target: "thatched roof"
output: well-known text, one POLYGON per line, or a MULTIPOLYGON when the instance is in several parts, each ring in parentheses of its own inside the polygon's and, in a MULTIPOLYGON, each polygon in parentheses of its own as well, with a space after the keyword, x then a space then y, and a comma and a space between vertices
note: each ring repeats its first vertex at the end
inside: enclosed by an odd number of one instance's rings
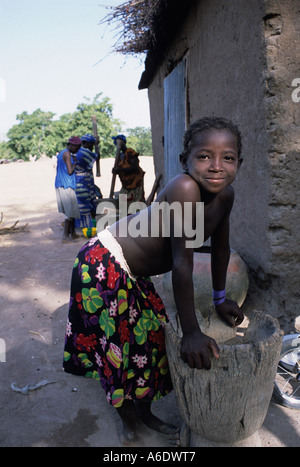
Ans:
POLYGON ((108 7, 111 11, 100 23, 107 23, 116 25, 117 36, 117 40, 114 46, 114 51, 126 54, 137 55, 142 53, 146 53, 157 45, 157 33, 156 29, 158 20, 164 16, 165 11, 168 0, 131 0, 114 7, 108 7))
POLYGON ((140 89, 147 88, 153 77, 153 73, 160 62, 163 58, 166 47, 175 35, 178 27, 183 20, 193 0, 131 0, 114 7, 107 7, 111 10, 101 22, 115 25, 117 39, 114 47, 114 51, 128 55, 135 55, 146 54, 145 67, 145 71, 142 76, 139 86, 140 89))

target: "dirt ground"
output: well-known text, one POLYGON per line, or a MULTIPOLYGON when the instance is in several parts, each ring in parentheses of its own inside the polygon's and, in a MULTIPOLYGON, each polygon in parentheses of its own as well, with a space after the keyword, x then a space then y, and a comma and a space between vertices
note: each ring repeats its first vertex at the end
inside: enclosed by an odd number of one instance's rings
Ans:
MULTIPOLYGON (((74 260, 85 239, 69 244, 61 243, 63 214, 58 214, 54 189, 55 167, 51 159, 42 159, 36 162, 12 163, 0 166, 0 210, 4 217, 2 226, 8 227, 18 220, 17 228, 28 224, 26 230, 0 236, 0 293, 1 297, 0 314, 0 342, 5 344, 5 361, 0 361, 0 408, 1 412, 0 447, 120 447, 119 439, 120 423, 115 410, 107 403, 102 387, 95 381, 63 373, 62 363, 65 326, 68 308, 70 279, 74 260), (46 380, 47 384, 25 395, 11 388, 23 388, 29 384, 35 385, 46 380)), ((263 447, 300 447, 300 411, 285 408, 271 402, 265 421, 259 433, 263 447)), ((167 421, 176 424, 182 423, 177 407, 174 392, 155 404, 155 412, 167 421)), ((94 178, 104 197, 108 197, 111 180, 112 158, 101 161, 101 178, 94 178)), ((146 173, 145 180, 146 195, 150 193, 154 179, 152 158, 143 157, 140 162, 146 173)))

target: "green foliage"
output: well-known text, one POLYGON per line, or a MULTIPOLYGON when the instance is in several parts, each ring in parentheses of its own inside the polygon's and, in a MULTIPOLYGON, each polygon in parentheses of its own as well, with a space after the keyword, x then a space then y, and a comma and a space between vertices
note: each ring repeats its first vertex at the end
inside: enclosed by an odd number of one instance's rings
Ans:
POLYGON ((15 117, 20 123, 14 126, 9 130, 7 135, 9 139, 7 143, 7 146, 13 156, 24 159, 28 158, 30 154, 39 154, 46 153, 47 149, 47 138, 51 132, 51 122, 54 115, 52 112, 44 112, 38 109, 30 115, 25 111, 15 117))
POLYGON ((6 142, 2 141, 0 143, 0 160, 3 159, 12 159, 14 157, 11 151, 8 147, 6 142))
POLYGON ((137 151, 141 155, 153 155, 152 148, 152 141, 151 128, 137 127, 135 128, 126 130, 127 147, 131 147, 137 151))
MULTIPOLYGON (((102 98, 102 93, 98 93, 93 99, 84 98, 85 102, 78 104, 75 112, 62 115, 59 119, 54 119, 55 114, 51 112, 46 112, 39 109, 30 114, 25 111, 20 114, 16 117, 19 123, 15 125, 9 130, 7 136, 9 141, 0 143, 0 158, 8 158, 6 159, 18 158, 29 160, 29 155, 37 155, 39 158, 43 153, 51 157, 65 148, 68 140, 71 136, 83 136, 84 134, 93 132, 91 115, 96 115, 97 119, 98 135, 100 140, 99 145, 101 157, 115 157, 115 147, 111 138, 113 136, 122 133, 122 123, 118 120, 113 118, 113 110, 112 105, 107 97, 102 98)), ((151 135, 150 130, 140 127, 128 130, 128 143, 142 155, 152 154, 151 145, 151 135)))

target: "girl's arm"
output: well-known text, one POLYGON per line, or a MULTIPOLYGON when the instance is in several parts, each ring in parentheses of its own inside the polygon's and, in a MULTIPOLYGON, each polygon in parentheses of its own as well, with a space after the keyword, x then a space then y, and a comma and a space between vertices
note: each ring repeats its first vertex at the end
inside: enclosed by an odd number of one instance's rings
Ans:
POLYGON ((181 262, 179 255, 174 263, 172 275, 173 288, 176 306, 180 321, 183 334, 181 342, 181 358, 192 368, 203 369, 201 368, 210 369, 211 365, 211 355, 219 359, 219 350, 217 344, 213 339, 202 333, 196 315, 194 304, 194 293, 192 275, 192 266, 189 260, 182 258, 181 262))
MULTIPOLYGON (((229 233, 230 215, 233 203, 233 194, 227 201, 227 207, 223 218, 211 236, 211 260, 212 284, 214 291, 223 291, 226 287, 226 278, 230 255, 229 233)), ((236 302, 225 298, 225 301, 215 306, 217 312, 221 318, 223 320, 232 327, 241 324, 244 318, 241 310, 236 302)))
POLYGON ((184 228, 184 216, 187 215, 184 210, 184 202, 192 203, 193 207, 191 219, 187 219, 192 223, 193 230, 197 224, 195 219, 196 209, 196 202, 201 202, 199 188, 192 179, 181 179, 181 183, 174 184, 174 190, 167 200, 171 205, 175 200, 178 204, 178 209, 171 212, 170 219, 170 232, 173 264, 172 273, 172 280, 174 296, 183 334, 181 342, 181 357, 190 367, 199 369, 204 368, 209 369, 211 365, 211 351, 215 358, 219 358, 218 347, 214 340, 202 333, 197 320, 194 302, 193 271, 193 248, 187 248, 186 243, 192 239, 187 237, 184 228), (178 233, 180 226, 182 227, 180 236, 178 233), (181 205, 181 210, 180 212, 179 205, 181 205))

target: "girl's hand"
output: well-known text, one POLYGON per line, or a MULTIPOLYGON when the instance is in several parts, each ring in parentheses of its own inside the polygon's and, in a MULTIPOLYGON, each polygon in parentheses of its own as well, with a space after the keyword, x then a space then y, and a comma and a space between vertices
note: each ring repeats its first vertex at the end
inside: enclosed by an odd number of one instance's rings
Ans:
POLYGON ((225 301, 219 305, 215 306, 215 308, 218 314, 223 321, 231 327, 234 327, 240 325, 243 321, 244 317, 243 313, 236 302, 228 299, 225 299, 225 301))
POLYGON ((181 356, 184 362, 188 364, 192 368, 203 369, 201 368, 210 369, 211 367, 211 363, 210 359, 212 354, 215 358, 219 358, 219 349, 216 343, 213 339, 206 335, 202 333, 200 329, 198 329, 193 332, 188 334, 184 334, 181 341, 181 356))

